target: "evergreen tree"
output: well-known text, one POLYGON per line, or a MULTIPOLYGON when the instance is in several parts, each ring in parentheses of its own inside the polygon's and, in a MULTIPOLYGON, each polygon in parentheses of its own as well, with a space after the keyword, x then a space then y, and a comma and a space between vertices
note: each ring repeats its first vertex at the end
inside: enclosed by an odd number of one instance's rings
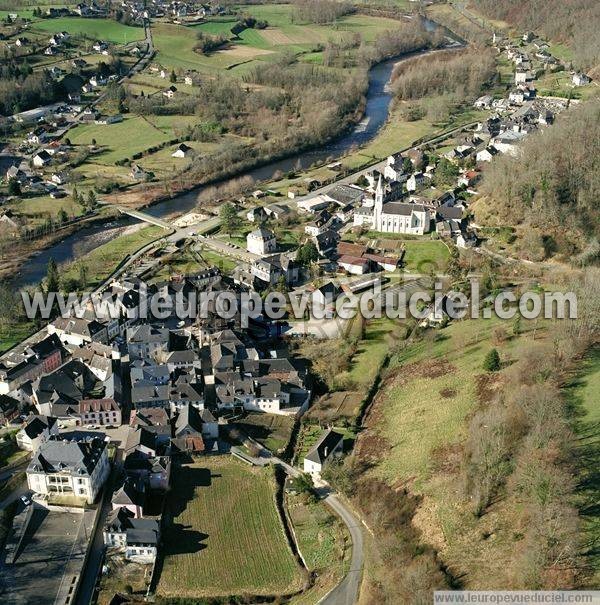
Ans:
POLYGON ((95 207, 97 203, 97 197, 94 191, 90 189, 88 193, 87 200, 87 205, 89 210, 93 210, 95 207))
POLYGON ((55 260, 51 257, 48 262, 46 281, 46 290, 48 293, 53 292, 58 292, 60 283, 59 276, 58 268, 55 260))
POLYGON ((21 189, 20 184, 18 180, 14 178, 10 178, 8 184, 8 194, 11 196, 17 196, 21 195, 21 189))
POLYGON ((81 263, 79 267, 79 280, 81 288, 85 288, 87 285, 87 279, 88 275, 87 270, 87 266, 83 263, 81 263))
POLYGON ((223 204, 220 211, 220 217, 224 231, 230 236, 241 224, 240 218, 237 213, 235 208, 232 203, 226 202, 228 203, 223 204))
POLYGON ((483 369, 488 372, 495 372, 500 369, 501 365, 500 357, 498 351, 494 348, 487 353, 484 359, 483 365, 483 369))

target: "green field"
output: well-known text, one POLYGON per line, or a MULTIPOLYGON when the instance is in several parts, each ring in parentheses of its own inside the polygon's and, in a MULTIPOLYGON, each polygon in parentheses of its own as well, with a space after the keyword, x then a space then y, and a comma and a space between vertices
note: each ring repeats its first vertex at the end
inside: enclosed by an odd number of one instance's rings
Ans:
POLYGON ((537 82, 538 96, 556 96, 565 98, 582 99, 583 100, 598 96, 599 92, 598 87, 593 83, 582 87, 573 86, 571 74, 567 71, 561 71, 554 73, 548 73, 539 78, 537 82))
POLYGON ((61 272, 61 279, 79 279, 81 265, 86 267, 87 273, 87 288, 98 286, 111 274, 126 256, 135 252, 146 244, 158 239, 168 232, 158 226, 142 227, 133 233, 122 235, 107 243, 102 245, 85 255, 75 262, 70 264, 66 270, 61 272))
POLYGON ((144 28, 127 26, 110 19, 92 19, 76 17, 64 17, 60 18, 37 20, 33 26, 34 29, 52 33, 62 31, 66 31, 75 36, 82 35, 100 40, 117 44, 125 44, 144 39, 144 28))
POLYGON ((437 273, 444 272, 449 258, 449 251, 447 245, 438 240, 424 240, 407 240, 404 242, 406 251, 403 260, 405 269, 410 272, 425 273, 429 273, 433 270, 437 273))
POLYGON ((305 53, 330 40, 338 40, 349 33, 359 33, 365 42, 372 42, 380 33, 397 27, 397 21, 391 19, 361 15, 349 15, 338 20, 335 25, 321 25, 292 23, 292 5, 287 4, 245 6, 246 11, 258 20, 266 20, 269 25, 265 30, 246 29, 235 40, 230 31, 235 22, 234 18, 216 18, 202 24, 188 27, 180 25, 157 23, 153 24, 154 43, 157 50, 157 62, 166 68, 185 69, 194 69, 212 74, 226 70, 232 75, 240 76, 258 62, 276 60, 282 52, 305 53), (230 45, 207 56, 194 51, 198 30, 212 35, 223 35, 231 37, 230 45))
POLYGON ((12 323, 3 327, 0 331, 0 355, 12 347, 21 342, 35 331, 35 326, 33 322, 23 321, 24 322, 12 323))
POLYGON ((308 501, 304 494, 295 495, 287 494, 286 501, 289 515, 293 525, 299 549, 309 570, 316 574, 315 585, 308 591, 292 599, 293 605, 310 604, 317 603, 327 592, 341 580, 348 567, 351 554, 350 539, 347 530, 339 518, 334 515, 324 503, 308 501))
POLYGON ((293 557, 283 532, 282 523, 274 503, 274 482, 270 469, 254 469, 228 456, 202 458, 176 469, 173 474, 174 484, 168 498, 167 515, 173 517, 173 526, 164 530, 164 562, 157 590, 158 597, 177 598, 193 598, 241 595, 287 594, 299 590, 302 584, 300 569, 293 557))
POLYGON ((252 438, 256 440, 272 452, 278 452, 284 450, 290 439, 294 423, 294 418, 282 415, 261 413, 250 413, 236 424, 239 428, 252 438))
POLYGON ((74 202, 70 196, 58 199, 54 199, 49 196, 39 196, 30 198, 23 198, 18 201, 11 204, 11 209, 27 217, 29 227, 42 222, 48 218, 55 218, 60 210, 64 210, 69 217, 74 216, 78 216, 82 214, 82 207, 78 204, 74 202))
POLYGON ((79 125, 69 132, 69 138, 74 145, 91 145, 94 138, 101 152, 89 158, 91 162, 112 165, 117 161, 126 158, 130 158, 133 154, 145 151, 149 148, 161 143, 177 138, 183 135, 187 126, 196 123, 198 119, 193 116, 151 116, 147 118, 139 116, 127 115, 122 122, 108 125, 101 125, 91 124, 79 125))
MULTIPOLYGON (((379 467, 378 472, 389 480, 395 480, 399 477, 412 478, 415 482, 414 487, 417 491, 424 489, 432 468, 432 454, 437 448, 461 441, 466 435, 465 418, 477 403, 477 376, 484 373, 481 369, 484 356, 493 346, 491 342, 493 329, 503 326, 507 333, 511 334, 511 324, 495 319, 485 320, 467 320, 453 323, 438 333, 442 336, 437 340, 425 339, 415 343, 397 357, 394 363, 399 369, 401 378, 386 391, 380 433, 393 446, 379 467), (402 368, 408 366, 412 369, 403 376, 402 368)), ((523 332, 520 337, 511 337, 497 347, 501 355, 510 359, 518 352, 521 340, 529 337, 528 322, 523 322, 523 332)))
MULTIPOLYGON (((574 417, 574 429, 579 439, 575 453, 579 461, 579 489, 577 495, 578 504, 582 513, 583 527, 587 542, 591 545, 597 544, 600 539, 600 516, 595 505, 597 501, 597 480, 596 482, 598 454, 600 450, 600 348, 596 347, 579 364, 578 372, 574 379, 565 389, 567 400, 572 406, 574 417)), ((588 549, 588 562, 593 570, 590 586, 597 586, 600 579, 600 557, 594 547, 588 549)))
MULTIPOLYGON (((493 346, 497 348, 506 367, 518 359, 524 346, 534 338, 534 322, 522 322, 520 336, 513 336, 511 322, 478 319, 454 322, 442 330, 430 331, 394 356, 385 375, 383 384, 357 441, 354 454, 359 460, 373 464, 369 473, 395 487, 407 489, 419 497, 419 508, 413 522, 422 533, 424 541, 435 547, 450 568, 469 571, 466 587, 488 589, 511 580, 498 572, 503 569, 502 560, 510 561, 518 544, 515 534, 522 529, 515 526, 519 504, 513 500, 499 498, 489 513, 480 518, 473 514, 471 503, 465 496, 461 470, 470 415, 490 399, 502 378, 503 372, 491 376, 482 370, 483 358, 493 346), (481 537, 489 531, 494 533, 493 542, 481 537), (504 329, 504 336, 498 341, 498 329, 504 329)), ((542 324, 535 330, 535 340, 548 339, 549 333, 542 324)))

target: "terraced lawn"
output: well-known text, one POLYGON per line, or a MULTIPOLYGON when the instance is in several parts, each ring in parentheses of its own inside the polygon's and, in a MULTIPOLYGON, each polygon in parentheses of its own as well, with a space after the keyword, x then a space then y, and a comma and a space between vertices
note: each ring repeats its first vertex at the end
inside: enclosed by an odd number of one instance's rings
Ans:
POLYGON ((302 584, 302 575, 287 543, 280 518, 274 502, 274 480, 269 469, 257 469, 249 467, 229 456, 200 458, 179 468, 173 473, 174 484, 169 496, 167 514, 173 517, 173 526, 164 530, 164 562, 157 590, 158 596, 168 598, 185 598, 218 597, 238 595, 267 595, 292 593, 299 590, 302 584))

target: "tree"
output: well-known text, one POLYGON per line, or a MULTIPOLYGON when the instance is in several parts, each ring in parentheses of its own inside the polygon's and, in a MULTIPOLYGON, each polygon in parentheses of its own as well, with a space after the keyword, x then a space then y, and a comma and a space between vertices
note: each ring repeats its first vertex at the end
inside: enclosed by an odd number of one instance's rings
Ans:
POLYGON ((488 372, 495 372, 499 370, 501 366, 500 356, 496 348, 489 350, 484 359, 483 365, 483 369, 488 372))
POLYGON ((513 322, 512 326, 513 334, 516 336, 520 335, 522 330, 521 325, 521 315, 517 314, 514 319, 513 322))
POLYGON ((57 218, 60 223, 64 223, 68 221, 68 216, 64 208, 62 208, 58 211, 57 216, 57 218))
POLYGON ((46 290, 48 293, 53 292, 58 292, 60 282, 58 268, 55 260, 51 257, 48 262, 47 270, 46 283, 46 290))
POLYGON ((454 184, 459 173, 459 167, 446 158, 442 158, 437 165, 434 178, 436 186, 449 186, 454 184))
POLYGON ((96 205, 97 201, 97 197, 94 191, 90 189, 88 193, 87 200, 87 205, 89 210, 93 210, 96 205))
POLYGON ((21 188, 20 184, 18 180, 14 178, 10 178, 8 182, 8 194, 11 196, 17 196, 21 195, 21 188))
POLYGON ((229 202, 222 205, 220 212, 220 217, 224 231, 230 236, 236 229, 238 229, 241 223, 241 220, 236 211, 234 205, 229 202))
POLYGON ((87 279, 88 275, 87 270, 87 266, 83 263, 81 263, 79 267, 79 281, 82 288, 85 288, 87 285, 87 279))
POLYGON ((175 72, 173 69, 170 74, 170 78, 169 78, 171 83, 176 83, 177 81, 177 77, 175 72))
POLYGON ((314 262, 318 260, 319 256, 316 246, 313 241, 308 241, 301 246, 298 250, 296 258, 297 262, 302 265, 307 266, 314 262))

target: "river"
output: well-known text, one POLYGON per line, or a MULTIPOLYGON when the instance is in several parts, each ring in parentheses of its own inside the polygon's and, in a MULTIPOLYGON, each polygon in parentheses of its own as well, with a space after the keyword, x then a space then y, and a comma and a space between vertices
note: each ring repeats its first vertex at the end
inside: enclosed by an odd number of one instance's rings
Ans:
MULTIPOLYGON (((387 121, 393 94, 388 86, 395 65, 420 53, 410 53, 400 58, 387 60, 372 67, 369 72, 369 82, 363 119, 351 130, 323 147, 302 153, 252 169, 239 176, 249 175, 256 181, 269 180, 277 171, 286 172, 298 166, 306 168, 316 163, 323 162, 329 158, 339 158, 354 147, 362 146, 372 140, 387 121)), ((52 258, 59 264, 70 262, 99 246, 122 234, 124 230, 139 221, 128 217, 111 223, 94 225, 76 232, 38 254, 25 261, 12 283, 17 287, 39 283, 46 275, 48 258, 52 258)), ((148 207, 145 212, 157 217, 163 217, 182 214, 190 211, 196 206, 202 186, 189 192, 181 194, 148 207)), ((432 31, 438 25, 428 20, 423 20, 427 30, 432 31)))

